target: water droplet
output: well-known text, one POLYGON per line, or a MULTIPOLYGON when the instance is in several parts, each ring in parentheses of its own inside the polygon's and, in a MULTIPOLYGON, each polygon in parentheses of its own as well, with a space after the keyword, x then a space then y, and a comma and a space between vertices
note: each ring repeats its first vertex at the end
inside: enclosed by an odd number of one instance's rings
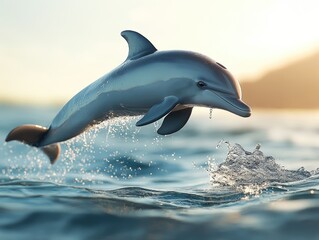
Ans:
POLYGON ((223 139, 221 140, 220 140, 216 146, 216 148, 217 150, 221 148, 222 144, 226 143, 225 142, 225 140, 223 139))
POLYGON ((209 119, 212 119, 212 113, 213 109, 211 108, 210 107, 209 114, 209 119))

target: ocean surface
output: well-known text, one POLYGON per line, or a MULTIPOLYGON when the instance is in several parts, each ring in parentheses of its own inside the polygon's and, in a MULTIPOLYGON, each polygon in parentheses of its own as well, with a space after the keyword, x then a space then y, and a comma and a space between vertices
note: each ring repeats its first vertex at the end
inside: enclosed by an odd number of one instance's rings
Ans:
POLYGON ((48 126, 59 109, 54 107, 35 107, 0 105, 0 240, 33 239, 57 239, 61 240, 96 239, 282 239, 319 239, 319 112, 254 111, 248 120, 220 110, 213 110, 211 117, 208 109, 200 109, 194 112, 186 126, 180 132, 164 137, 156 134, 159 123, 140 128, 135 127, 136 118, 122 118, 106 122, 74 139, 63 143, 61 157, 54 165, 50 165, 48 160, 41 151, 17 142, 4 143, 7 133, 16 126, 28 123, 48 126))

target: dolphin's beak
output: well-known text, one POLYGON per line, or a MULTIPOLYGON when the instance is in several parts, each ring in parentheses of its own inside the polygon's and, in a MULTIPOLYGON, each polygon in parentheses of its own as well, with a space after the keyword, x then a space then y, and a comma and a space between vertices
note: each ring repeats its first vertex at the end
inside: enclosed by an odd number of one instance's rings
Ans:
POLYGON ((220 93, 220 92, 217 93, 215 92, 216 95, 224 101, 221 101, 218 107, 222 109, 226 110, 240 116, 245 117, 249 117, 251 114, 251 108, 240 99, 239 99, 236 97, 229 94, 220 93))

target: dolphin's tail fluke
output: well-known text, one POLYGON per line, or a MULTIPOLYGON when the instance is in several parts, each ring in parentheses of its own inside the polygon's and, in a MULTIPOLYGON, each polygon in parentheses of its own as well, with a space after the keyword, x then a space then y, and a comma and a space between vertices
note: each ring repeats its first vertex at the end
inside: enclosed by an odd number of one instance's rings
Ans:
MULTIPOLYGON (((36 125, 23 125, 15 128, 8 134, 5 140, 6 142, 16 140, 22 142, 31 146, 38 147, 40 142, 48 131, 48 128, 36 125)), ((57 142, 53 144, 41 147, 39 148, 49 157, 51 164, 54 164, 58 158, 60 153, 60 146, 57 142)))

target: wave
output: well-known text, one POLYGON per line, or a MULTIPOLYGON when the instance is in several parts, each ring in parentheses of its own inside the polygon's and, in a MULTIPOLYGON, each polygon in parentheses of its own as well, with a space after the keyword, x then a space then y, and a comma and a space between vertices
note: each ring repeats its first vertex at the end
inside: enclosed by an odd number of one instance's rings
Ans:
MULTIPOLYGON (((318 205, 319 191, 314 189, 309 190, 309 185, 305 186, 307 179, 292 183, 283 183, 284 188, 274 183, 272 187, 267 188, 268 191, 284 191, 287 195, 276 197, 281 201, 271 201, 267 192, 262 193, 266 197, 261 205, 246 204, 260 198, 248 197, 243 192, 231 190, 228 186, 197 190, 163 191, 149 188, 133 187, 123 187, 110 190, 102 190, 91 188, 56 184, 48 182, 26 181, 17 179, 13 180, 6 179, 0 185, 0 235, 1 239, 34 239, 34 233, 40 239, 124 239, 128 237, 132 239, 192 239, 197 238, 210 240, 213 235, 228 239, 236 239, 239 235, 248 239, 258 233, 264 239, 269 239, 269 231, 277 237, 273 239, 286 239, 290 236, 294 239, 304 239, 300 236, 312 239, 316 239, 313 235, 317 228, 319 209, 318 205), (238 208, 238 202, 246 207, 238 208), (299 190, 303 187, 307 187, 307 190, 299 190), (287 191, 293 188, 297 191, 287 191)), ((311 175, 310 179, 318 186, 318 177, 311 175)))

